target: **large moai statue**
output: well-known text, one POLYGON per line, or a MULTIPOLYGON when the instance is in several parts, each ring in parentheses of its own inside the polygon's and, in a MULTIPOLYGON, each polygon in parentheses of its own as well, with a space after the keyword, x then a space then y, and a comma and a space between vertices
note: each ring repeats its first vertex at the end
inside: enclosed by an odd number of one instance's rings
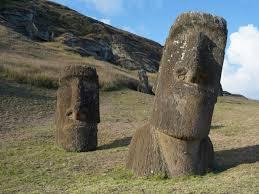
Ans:
POLYGON ((60 82, 60 86, 57 93, 56 123, 56 140, 57 144, 63 148, 68 151, 76 151, 74 152, 89 151, 96 150, 97 144, 97 125, 100 121, 99 104, 99 87, 98 76, 94 68, 82 65, 79 66, 75 65, 71 65, 65 67, 61 75, 60 82))
POLYGON ((222 18, 203 13, 188 12, 179 16, 171 29, 165 45, 160 67, 152 116, 149 124, 137 130, 130 144, 127 168, 131 169, 136 176, 148 176, 154 174, 163 174, 170 177, 193 174, 204 174, 213 166, 214 156, 213 146, 208 135, 209 135, 214 106, 216 102, 219 89, 227 36, 227 30, 226 21, 222 18))

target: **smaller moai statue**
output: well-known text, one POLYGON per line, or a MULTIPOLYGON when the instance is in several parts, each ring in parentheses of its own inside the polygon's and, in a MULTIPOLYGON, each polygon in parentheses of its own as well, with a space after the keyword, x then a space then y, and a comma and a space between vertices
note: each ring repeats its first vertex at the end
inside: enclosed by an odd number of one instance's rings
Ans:
POLYGON ((143 69, 142 69, 138 71, 139 80, 139 84, 137 90, 140 92, 148 94, 153 94, 151 87, 149 85, 148 77, 145 70, 143 69))
POLYGON ((60 86, 57 92, 56 123, 56 143, 61 147, 67 151, 79 152, 96 150, 97 146, 97 125, 100 121, 99 102, 99 85, 98 76, 95 68, 83 65, 70 65, 66 66, 61 74, 60 81, 60 86))
POLYGON ((177 176, 196 174, 200 175, 205 173, 213 167, 214 155, 213 145, 208 135, 209 135, 214 107, 219 91, 221 74, 224 58, 227 35, 227 27, 226 22, 223 18, 204 13, 187 12, 179 16, 171 29, 165 45, 160 65, 159 73, 156 84, 154 104, 150 123, 136 131, 129 147, 129 153, 126 166, 137 176, 147 176, 157 174, 163 174, 170 178, 177 176))

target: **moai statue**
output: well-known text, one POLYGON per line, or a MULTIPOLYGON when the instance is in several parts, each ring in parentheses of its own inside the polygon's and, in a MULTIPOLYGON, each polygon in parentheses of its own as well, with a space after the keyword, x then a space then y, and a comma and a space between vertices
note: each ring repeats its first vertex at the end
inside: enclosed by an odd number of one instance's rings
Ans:
POLYGON ((140 81, 137 89, 138 91, 144 93, 149 94, 153 94, 153 93, 149 85, 148 77, 145 70, 143 69, 142 69, 138 71, 139 81, 140 81))
POLYGON ((221 83, 220 85, 218 95, 219 96, 223 96, 223 89, 221 83))
POLYGON ((213 146, 208 135, 209 135, 214 106, 216 102, 220 85, 220 81, 224 57, 227 35, 227 30, 226 21, 222 18, 203 13, 188 12, 179 16, 171 29, 165 45, 160 67, 152 116, 150 123, 137 131, 134 136, 130 145, 127 167, 133 171, 136 176, 148 176, 154 174, 163 174, 170 177, 193 174, 205 174, 213 165, 214 155, 213 146))
POLYGON ((89 151, 96 150, 97 144, 97 125, 100 121, 99 104, 99 87, 98 76, 94 68, 82 65, 80 66, 75 65, 71 65, 64 68, 60 80, 60 86, 57 93, 56 125, 56 140, 57 144, 63 148, 68 151, 76 151, 74 152, 89 151))

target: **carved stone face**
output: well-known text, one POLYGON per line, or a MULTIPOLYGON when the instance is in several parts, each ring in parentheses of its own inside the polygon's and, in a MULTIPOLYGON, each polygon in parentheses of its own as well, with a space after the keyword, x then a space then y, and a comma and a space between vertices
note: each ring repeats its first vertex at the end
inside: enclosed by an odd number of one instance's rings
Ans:
POLYGON ((70 83, 68 87, 70 88, 71 92, 71 96, 70 105, 66 111, 66 116, 70 119, 88 123, 99 123, 100 119, 99 118, 99 92, 97 83, 90 83, 85 80, 82 78, 74 78, 69 81, 70 83))
POLYGON ((61 79, 61 85, 58 91, 57 96, 56 127, 57 125, 57 139, 58 143, 69 150, 81 151, 87 146, 89 139, 94 129, 97 134, 97 125, 100 121, 99 104, 99 90, 98 77, 94 69, 95 74, 92 78, 88 71, 88 75, 75 75, 67 76, 61 79))
POLYGON ((75 121, 79 121, 87 123, 98 123, 100 122, 99 113, 99 91, 97 83, 90 83, 83 79, 84 78, 76 77, 65 81, 64 85, 62 87, 59 91, 59 94, 58 94, 60 102, 59 103, 63 110, 63 115, 65 119, 65 123, 73 122, 75 121))
POLYGON ((188 139, 205 138, 209 132, 214 106, 216 102, 219 88, 226 41, 226 24, 222 21, 210 15, 199 16, 195 18, 190 17, 191 13, 181 16, 172 28, 168 37, 161 62, 155 101, 151 123, 159 130, 171 136, 181 139, 188 139), (202 24, 204 17, 211 22, 209 27, 202 24))

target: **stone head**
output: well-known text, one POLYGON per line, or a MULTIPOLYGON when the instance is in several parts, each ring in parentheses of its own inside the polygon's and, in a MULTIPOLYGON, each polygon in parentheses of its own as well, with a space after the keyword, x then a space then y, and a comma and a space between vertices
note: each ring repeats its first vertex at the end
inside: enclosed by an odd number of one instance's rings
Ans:
POLYGON ((100 122, 99 103, 99 87, 98 76, 95 69, 87 66, 70 65, 65 67, 62 73, 60 80, 60 86, 57 93, 57 103, 56 120, 56 124, 58 129, 63 129, 67 131, 74 131, 71 129, 68 128, 78 128, 78 126, 83 127, 90 124, 96 124, 100 122))
POLYGON ((97 145, 97 125, 100 121, 99 104, 99 87, 98 76, 95 69, 87 66, 81 65, 71 65, 65 67, 61 75, 60 80, 60 86, 57 93, 56 123, 56 138, 57 144, 62 146, 65 150, 70 151, 88 151, 95 150, 97 145))
POLYGON ((227 33, 226 21, 222 18, 203 13, 188 12, 179 16, 171 29, 165 45, 163 55, 160 66, 155 100, 152 119, 151 123, 157 128, 167 134, 182 139, 188 139, 205 138, 209 132, 214 106, 216 102, 219 88, 225 48, 227 33))

